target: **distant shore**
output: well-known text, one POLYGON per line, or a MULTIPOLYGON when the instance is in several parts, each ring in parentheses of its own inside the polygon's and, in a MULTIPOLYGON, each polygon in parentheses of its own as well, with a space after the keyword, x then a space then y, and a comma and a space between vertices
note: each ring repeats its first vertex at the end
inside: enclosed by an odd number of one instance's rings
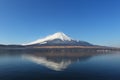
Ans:
POLYGON ((15 46, 17 45, 14 45, 10 46, 0 46, 0 51, 6 51, 4 50, 14 51, 12 50, 16 51, 14 50, 27 51, 33 51, 48 52, 55 51, 60 52, 64 52, 62 51, 67 52, 84 52, 82 51, 91 52, 89 51, 94 52, 101 52, 116 51, 120 51, 120 48, 109 47, 99 46, 17 46, 19 45, 15 46))

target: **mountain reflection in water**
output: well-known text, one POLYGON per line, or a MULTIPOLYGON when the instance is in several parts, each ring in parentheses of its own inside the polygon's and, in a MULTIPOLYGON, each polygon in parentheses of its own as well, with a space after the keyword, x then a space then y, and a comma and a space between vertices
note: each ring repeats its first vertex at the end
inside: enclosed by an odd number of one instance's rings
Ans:
POLYGON ((66 68, 67 68, 67 66, 71 64, 71 60, 61 60, 61 62, 58 62, 46 59, 45 57, 41 57, 29 55, 27 55, 23 57, 25 58, 32 61, 36 63, 44 66, 49 68, 50 69, 58 71, 60 71, 66 68))
POLYGON ((40 53, 36 52, 38 53, 32 53, 28 54, 28 53, 23 55, 23 58, 31 61, 37 64, 39 64, 48 68, 52 70, 59 71, 63 71, 65 69, 71 64, 78 61, 86 60, 92 57, 93 56, 98 55, 98 52, 97 54, 92 52, 88 53, 89 52, 74 53, 57 53, 59 52, 55 53, 56 52, 50 53, 42 53, 38 52, 40 53))
POLYGON ((120 52, 105 52, 107 53, 102 52, 86 51, 80 52, 76 51, 70 52, 71 51, 66 52, 62 51, 61 52, 57 51, 52 51, 52 50, 48 52, 31 50, 29 51, 21 51, 15 50, 17 51, 4 51, 0 52, 0 80, 120 80, 120 58, 120 52))

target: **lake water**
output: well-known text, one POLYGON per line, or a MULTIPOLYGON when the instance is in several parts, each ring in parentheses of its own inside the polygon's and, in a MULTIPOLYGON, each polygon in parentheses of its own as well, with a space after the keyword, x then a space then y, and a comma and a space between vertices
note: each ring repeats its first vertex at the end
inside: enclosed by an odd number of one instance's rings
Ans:
POLYGON ((55 53, 55 56, 54 53, 43 53, 39 52, 35 53, 34 52, 30 53, 28 53, 16 51, 17 52, 1 52, 0 55, 0 80, 120 80, 120 52, 116 52, 98 53, 90 53, 92 52, 84 53, 85 52, 79 53, 69 53, 71 54, 65 53, 55 53))

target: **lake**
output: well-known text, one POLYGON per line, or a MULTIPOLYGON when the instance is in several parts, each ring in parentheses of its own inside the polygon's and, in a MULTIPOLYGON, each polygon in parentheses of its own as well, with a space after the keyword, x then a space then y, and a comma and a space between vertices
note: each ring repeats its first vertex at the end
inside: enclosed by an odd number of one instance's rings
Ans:
POLYGON ((0 80, 120 80, 120 52, 103 52, 96 53, 94 52, 81 52, 73 53, 75 52, 69 53, 64 53, 66 52, 61 53, 55 52, 48 53, 38 52, 28 52, 12 51, 9 51, 5 52, 0 52, 0 80))

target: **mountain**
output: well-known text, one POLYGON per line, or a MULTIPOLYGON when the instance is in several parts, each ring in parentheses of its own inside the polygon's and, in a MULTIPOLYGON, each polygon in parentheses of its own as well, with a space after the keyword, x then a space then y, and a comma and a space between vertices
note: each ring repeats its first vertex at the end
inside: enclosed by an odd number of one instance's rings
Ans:
POLYGON ((56 33, 52 34, 54 35, 50 35, 44 38, 40 39, 37 40, 26 44, 22 44, 25 45, 49 45, 50 46, 55 45, 59 46, 60 45, 75 46, 94 46, 92 44, 85 41, 78 41, 71 38, 62 32, 58 32, 56 33))

